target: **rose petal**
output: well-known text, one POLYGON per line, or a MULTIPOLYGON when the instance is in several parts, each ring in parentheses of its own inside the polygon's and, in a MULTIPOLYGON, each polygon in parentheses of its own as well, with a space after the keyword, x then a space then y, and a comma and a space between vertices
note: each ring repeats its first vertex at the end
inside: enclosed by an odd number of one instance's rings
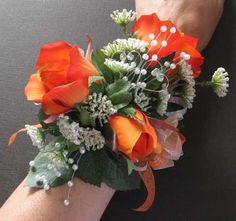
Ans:
POLYGON ((71 61, 69 69, 67 78, 69 82, 72 82, 78 80, 82 78, 87 78, 90 76, 94 76, 98 75, 98 72, 91 62, 85 57, 82 55, 77 46, 74 46, 71 51, 70 56, 71 61))
POLYGON ((89 92, 89 90, 87 86, 87 82, 86 82, 82 80, 78 80, 66 85, 57 87, 53 89, 49 92, 43 97, 43 103, 42 101, 43 109, 44 113, 50 115, 56 115, 64 112, 67 111, 72 108, 76 104, 81 102, 86 99, 87 96, 89 92))
POLYGON ((111 117, 109 122, 111 126, 115 132, 117 137, 117 142, 118 144, 117 149, 122 152, 129 156, 130 156, 133 150, 134 145, 135 145, 142 133, 143 129, 142 130, 142 125, 133 119, 126 117, 118 115, 116 115, 111 117))
POLYGON ((56 60, 64 60, 68 62, 69 62, 70 58, 69 55, 71 47, 67 42, 63 41, 57 41, 57 42, 46 44, 41 47, 40 53, 36 64, 36 68, 37 70, 44 66, 48 63, 54 62, 56 60))
POLYGON ((32 74, 30 77, 28 82, 26 86, 25 87, 24 91, 25 95, 29 101, 33 101, 37 103, 41 103, 42 102, 42 98, 47 92, 47 90, 40 79, 39 75, 37 74, 32 74))

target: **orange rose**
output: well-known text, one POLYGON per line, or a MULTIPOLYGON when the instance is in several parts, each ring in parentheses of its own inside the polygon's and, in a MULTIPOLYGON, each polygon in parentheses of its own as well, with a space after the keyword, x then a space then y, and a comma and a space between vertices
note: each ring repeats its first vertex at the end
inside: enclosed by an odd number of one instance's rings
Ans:
POLYGON ((41 103, 44 113, 48 115, 56 115, 68 111, 76 104, 86 99, 89 92, 88 83, 88 77, 91 76, 98 75, 98 72, 88 59, 83 56, 78 46, 72 46, 65 42, 61 41, 54 43, 43 45, 40 52, 36 65, 36 73, 31 75, 28 83, 25 88, 25 94, 28 100, 41 103))
POLYGON ((197 39, 189 36, 187 36, 175 29, 174 24, 170 21, 161 21, 154 12, 153 14, 149 15, 144 15, 140 17, 133 27, 132 34, 137 33, 139 39, 143 40, 149 43, 148 47, 149 47, 149 55, 157 54, 159 59, 167 56, 176 51, 175 58, 174 57, 176 65, 179 61, 180 54, 182 51, 188 53, 191 57, 188 63, 191 64, 195 77, 198 77, 200 73, 200 67, 203 63, 203 58, 200 53, 196 49, 198 41, 197 39), (156 40, 156 45, 150 46, 152 39, 150 39, 150 34, 153 34, 153 40, 156 40), (162 42, 166 42, 166 46, 162 46, 162 42), (161 33, 161 27, 163 31, 161 33))
POLYGON ((160 153, 162 149, 157 137, 155 130, 151 125, 148 120, 147 116, 140 111, 136 109, 136 116, 144 123, 143 125, 131 118, 118 115, 112 116, 110 120, 110 124, 114 131, 117 137, 117 149, 121 152, 128 156, 132 160, 138 159, 143 160, 154 152, 160 153))

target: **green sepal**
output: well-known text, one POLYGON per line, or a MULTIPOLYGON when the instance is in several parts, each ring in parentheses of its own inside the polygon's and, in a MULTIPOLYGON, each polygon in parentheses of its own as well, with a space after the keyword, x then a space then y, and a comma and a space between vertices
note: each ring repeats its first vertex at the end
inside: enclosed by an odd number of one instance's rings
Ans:
POLYGON ((114 79, 113 78, 112 71, 104 64, 106 56, 105 55, 100 48, 97 47, 95 51, 92 55, 92 62, 95 66, 97 69, 101 74, 103 76, 107 83, 112 83, 114 79))
POLYGON ((109 85, 106 89, 108 97, 108 99, 110 99, 112 103, 115 107, 116 109, 120 109, 128 105, 132 100, 132 95, 129 91, 130 85, 127 81, 121 79, 119 80, 118 80, 112 84, 109 85))
POLYGON ((40 152, 36 157, 34 160, 34 165, 35 166, 31 167, 26 180, 26 184, 30 187, 41 188, 43 188, 43 182, 36 179, 36 175, 42 176, 46 176, 45 177, 51 187, 54 187, 59 186, 64 184, 70 180, 72 175, 72 170, 66 163, 63 155, 62 152, 58 151, 54 151, 52 152, 40 152), (47 168, 48 164, 54 164, 58 165, 57 169, 59 173, 60 171, 61 175, 60 177, 56 176, 56 174, 54 170, 50 170, 47 168))

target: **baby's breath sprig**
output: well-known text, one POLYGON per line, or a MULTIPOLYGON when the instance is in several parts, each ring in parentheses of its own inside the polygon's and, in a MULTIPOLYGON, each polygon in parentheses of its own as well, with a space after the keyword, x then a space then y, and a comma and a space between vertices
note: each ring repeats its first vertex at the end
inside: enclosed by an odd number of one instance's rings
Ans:
POLYGON ((116 10, 112 12, 110 16, 111 16, 112 20, 118 25, 123 28, 124 33, 127 35, 128 35, 127 30, 127 25, 128 25, 133 21, 135 20, 136 16, 136 12, 131 10, 128 11, 127 9, 123 9, 122 11, 116 10))
POLYGON ((211 81, 208 81, 198 82, 197 85, 211 87, 215 93, 216 93, 218 97, 222 97, 226 96, 228 92, 229 82, 229 78, 228 74, 225 69, 221 67, 216 70, 212 76, 211 81))

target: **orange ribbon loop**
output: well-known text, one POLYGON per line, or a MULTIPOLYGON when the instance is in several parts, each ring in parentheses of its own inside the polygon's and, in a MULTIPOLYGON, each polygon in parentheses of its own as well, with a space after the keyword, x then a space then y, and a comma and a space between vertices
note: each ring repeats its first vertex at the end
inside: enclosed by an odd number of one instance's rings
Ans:
POLYGON ((153 172, 150 166, 148 165, 146 170, 144 171, 140 171, 139 174, 141 178, 144 183, 147 190, 147 197, 143 204, 141 206, 133 210, 140 212, 144 212, 148 210, 149 210, 153 203, 155 198, 155 179, 153 173, 153 172))

